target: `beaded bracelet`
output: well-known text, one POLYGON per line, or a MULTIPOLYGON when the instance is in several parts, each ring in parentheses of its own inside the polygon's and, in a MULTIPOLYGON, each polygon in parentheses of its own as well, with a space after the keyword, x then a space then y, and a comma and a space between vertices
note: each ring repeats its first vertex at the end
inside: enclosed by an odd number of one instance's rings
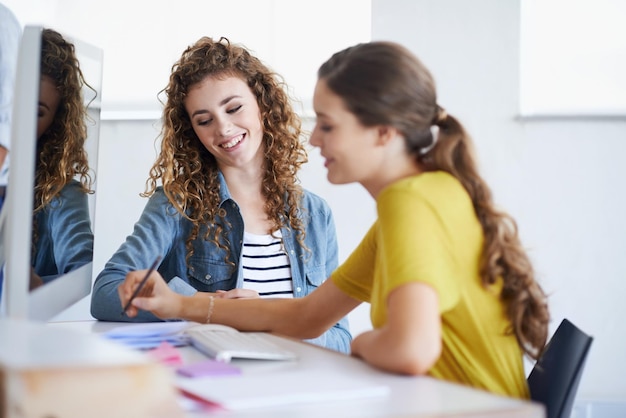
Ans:
POLYGON ((205 323, 210 323, 210 322, 214 307, 214 300, 215 300, 214 296, 210 296, 209 299, 209 305, 205 323))

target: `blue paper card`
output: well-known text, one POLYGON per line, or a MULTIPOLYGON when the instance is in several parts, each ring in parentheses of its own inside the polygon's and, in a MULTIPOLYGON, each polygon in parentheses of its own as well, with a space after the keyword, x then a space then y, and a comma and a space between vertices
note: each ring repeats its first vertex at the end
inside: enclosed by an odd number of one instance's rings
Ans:
POLYGON ((149 349, 158 347, 162 342, 166 341, 175 347, 188 345, 188 338, 183 331, 191 325, 185 321, 177 321, 173 322, 137 323, 116 327, 104 333, 103 336, 107 338, 131 347, 139 349, 149 349))

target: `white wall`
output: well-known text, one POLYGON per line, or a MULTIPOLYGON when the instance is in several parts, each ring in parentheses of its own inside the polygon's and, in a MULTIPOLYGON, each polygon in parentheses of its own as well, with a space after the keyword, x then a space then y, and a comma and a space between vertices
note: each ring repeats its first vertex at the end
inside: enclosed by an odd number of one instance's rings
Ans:
POLYGON ((626 114, 622 120, 567 119, 523 121, 516 119, 519 111, 519 80, 520 0, 372 0, 372 38, 399 41, 411 48, 432 71, 438 84, 440 104, 463 121, 475 140, 484 175, 491 184, 496 200, 518 220, 523 241, 529 250, 539 278, 549 295, 552 313, 552 333, 564 316, 595 337, 579 390, 579 398, 626 400, 626 362, 620 360, 626 351, 626 327, 622 321, 626 314, 626 268, 623 260, 626 253, 626 194, 623 181, 626 177, 626 114))
POLYGON ((295 2, 287 0, 115 0, 0 0, 13 10, 21 24, 43 24, 105 49, 103 109, 108 115, 122 111, 150 111, 159 113, 161 108, 156 95, 167 83, 172 65, 185 48, 202 36, 227 37, 234 42, 243 44, 284 77, 297 97, 308 107, 314 86, 317 66, 339 47, 369 39, 371 2, 367 0, 320 0, 313 2, 295 2))

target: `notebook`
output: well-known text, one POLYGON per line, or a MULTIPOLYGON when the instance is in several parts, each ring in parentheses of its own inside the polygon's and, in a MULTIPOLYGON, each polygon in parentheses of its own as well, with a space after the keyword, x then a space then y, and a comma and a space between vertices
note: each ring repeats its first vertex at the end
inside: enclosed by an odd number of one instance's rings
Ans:
POLYGON ((211 405, 218 405, 227 410, 238 410, 254 408, 334 401, 351 401, 357 399, 369 399, 388 396, 390 392, 390 387, 361 378, 346 376, 330 376, 322 371, 316 372, 298 370, 294 371, 263 373, 259 374, 194 378, 178 378, 175 384, 181 392, 195 399, 201 399, 211 405))

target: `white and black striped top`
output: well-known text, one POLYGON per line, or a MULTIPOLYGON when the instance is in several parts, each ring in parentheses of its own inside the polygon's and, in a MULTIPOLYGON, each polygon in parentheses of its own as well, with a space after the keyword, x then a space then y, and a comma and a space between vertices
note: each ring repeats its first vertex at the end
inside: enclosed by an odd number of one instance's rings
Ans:
POLYGON ((276 231, 275 236, 269 235, 258 235, 244 232, 243 255, 243 276, 244 288, 255 290, 263 298, 289 298, 293 297, 292 277, 289 259, 282 244, 280 231, 276 231))

